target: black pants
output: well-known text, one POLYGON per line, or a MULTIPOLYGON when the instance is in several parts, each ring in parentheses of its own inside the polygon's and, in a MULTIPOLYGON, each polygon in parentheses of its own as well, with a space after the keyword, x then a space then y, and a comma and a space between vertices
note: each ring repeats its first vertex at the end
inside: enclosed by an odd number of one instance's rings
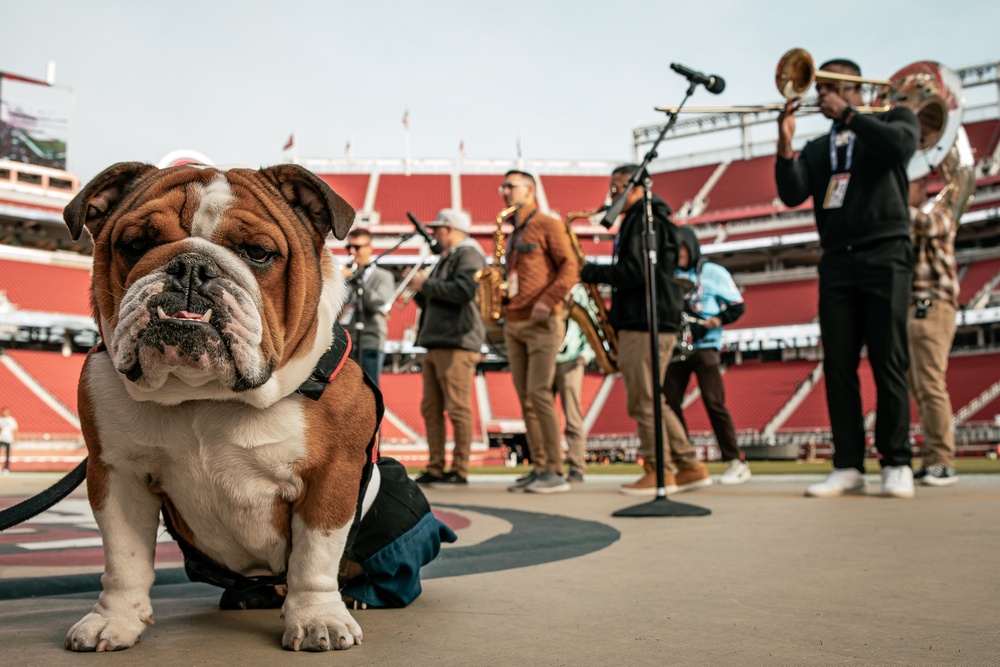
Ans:
POLYGON ((865 440, 864 418, 858 373, 862 346, 866 344, 877 390, 875 441, 883 466, 910 465, 909 423, 907 315, 913 268, 913 252, 908 239, 890 239, 860 247, 824 253, 819 264, 819 310, 828 409, 833 437, 835 468, 854 468, 864 472, 865 440))
POLYGON ((4 459, 3 470, 9 470, 10 459, 11 453, 11 444, 8 442, 4 442, 0 441, 0 449, 4 449, 4 459))
POLYGON ((722 460, 727 461, 744 458, 738 446, 734 425, 730 414, 725 404, 725 391, 720 368, 720 354, 718 349, 696 349, 686 360, 671 362, 667 369, 663 390, 667 403, 677 416, 687 432, 687 426, 683 416, 682 401, 692 373, 696 376, 701 395, 720 449, 722 460))

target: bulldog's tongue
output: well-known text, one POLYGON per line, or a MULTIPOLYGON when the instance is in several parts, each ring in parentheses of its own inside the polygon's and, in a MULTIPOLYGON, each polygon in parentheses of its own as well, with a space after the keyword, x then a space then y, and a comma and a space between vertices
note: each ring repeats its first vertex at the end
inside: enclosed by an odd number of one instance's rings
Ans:
POLYGON ((212 310, 210 309, 203 314, 194 313, 187 311, 178 311, 169 315, 166 314, 162 307, 158 307, 157 312, 160 319, 173 319, 199 321, 207 323, 209 322, 212 315, 212 310))

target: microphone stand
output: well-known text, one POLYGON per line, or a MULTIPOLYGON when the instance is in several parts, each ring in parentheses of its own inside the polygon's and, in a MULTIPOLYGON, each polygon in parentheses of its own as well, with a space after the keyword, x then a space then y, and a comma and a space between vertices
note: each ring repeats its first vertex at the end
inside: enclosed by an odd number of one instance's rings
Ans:
POLYGON ((415 231, 401 236, 394 245, 372 258, 369 264, 365 266, 358 266, 347 279, 355 304, 354 320, 350 327, 353 341, 352 356, 359 365, 362 363, 363 351, 362 335, 364 330, 364 309, 362 301, 364 294, 364 275, 369 267, 376 267, 382 259, 394 252, 404 243, 415 236, 417 232, 415 231))
POLYGON ((634 171, 625 189, 612 204, 601 223, 605 228, 610 228, 622 211, 629 193, 642 182, 644 189, 644 228, 642 236, 642 246, 645 259, 644 265, 645 295, 649 326, 648 330, 651 360, 656 478, 656 496, 653 501, 622 509, 612 513, 617 517, 705 516, 711 513, 710 509, 668 500, 665 487, 664 466, 663 404, 660 371, 659 338, 657 305, 656 273, 658 266, 656 232, 652 210, 652 180, 646 170, 649 165, 657 156, 657 147, 675 123, 680 110, 698 85, 692 81, 680 105, 669 114, 669 119, 643 160, 642 164, 634 171))

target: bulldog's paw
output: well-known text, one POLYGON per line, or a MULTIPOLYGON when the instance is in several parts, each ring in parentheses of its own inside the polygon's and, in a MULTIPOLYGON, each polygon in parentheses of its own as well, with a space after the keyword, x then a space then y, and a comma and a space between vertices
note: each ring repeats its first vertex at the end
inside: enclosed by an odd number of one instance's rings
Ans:
POLYGON ((334 603, 322 605, 315 605, 298 609, 289 609, 287 603, 284 609, 285 623, 285 631, 282 638, 282 647, 294 651, 318 651, 343 650, 362 643, 363 635, 360 627, 347 610, 343 602, 338 600, 334 603))
POLYGON ((130 647, 137 643, 146 624, 152 624, 153 620, 148 614, 144 616, 136 615, 125 616, 119 615, 105 615, 95 611, 86 615, 69 630, 64 642, 64 647, 69 650, 84 652, 91 651, 101 652, 122 650, 130 647))

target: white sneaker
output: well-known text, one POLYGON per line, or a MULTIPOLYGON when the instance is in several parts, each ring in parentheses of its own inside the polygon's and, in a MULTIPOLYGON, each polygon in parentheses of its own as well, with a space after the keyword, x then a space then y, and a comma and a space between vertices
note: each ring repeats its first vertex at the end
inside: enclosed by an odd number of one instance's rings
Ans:
POLYGON ((822 481, 808 486, 805 491, 805 497, 837 497, 847 494, 855 494, 866 493, 866 481, 864 475, 853 467, 845 469, 835 469, 822 481))
POLYGON ((908 466, 889 466, 883 467, 881 471, 882 485, 882 495, 887 497, 906 498, 914 498, 914 482, 912 469, 908 466))
POLYGON ((727 470, 719 477, 719 483, 726 485, 742 484, 748 481, 751 477, 751 472, 748 464, 738 459, 730 460, 727 470))

